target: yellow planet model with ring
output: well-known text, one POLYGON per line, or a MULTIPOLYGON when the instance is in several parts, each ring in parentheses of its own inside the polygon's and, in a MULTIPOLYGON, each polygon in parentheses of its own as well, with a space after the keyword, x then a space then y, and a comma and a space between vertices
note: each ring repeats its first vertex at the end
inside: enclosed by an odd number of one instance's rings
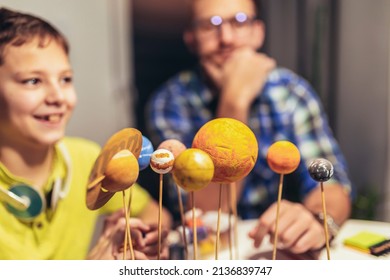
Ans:
POLYGON ((254 134, 247 125, 235 119, 229 118, 218 118, 208 122, 200 128, 194 138, 192 147, 200 149, 206 152, 211 158, 214 164, 215 170, 212 182, 225 183, 235 182, 245 177, 253 168, 257 160, 258 154, 258 143, 254 134))
POLYGON ((139 173, 139 168, 138 161, 132 152, 126 149, 124 149, 114 155, 107 165, 104 173, 105 177, 102 182, 102 187, 110 192, 117 192, 125 190, 133 185, 136 181, 138 177, 139 173))

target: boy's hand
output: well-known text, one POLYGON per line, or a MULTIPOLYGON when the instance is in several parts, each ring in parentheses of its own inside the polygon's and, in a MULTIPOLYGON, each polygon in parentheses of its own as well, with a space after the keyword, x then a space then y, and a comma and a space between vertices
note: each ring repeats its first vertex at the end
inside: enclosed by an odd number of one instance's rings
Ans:
MULTIPOLYGON (((148 231, 144 231, 144 236, 143 241, 145 246, 141 249, 141 248, 138 249, 142 252, 150 259, 157 259, 158 255, 158 229, 157 225, 150 225, 148 231)), ((160 259, 168 259, 169 255, 169 250, 167 242, 168 230, 163 228, 161 234, 161 246, 160 259)))
MULTIPOLYGON (((103 232, 97 243, 88 256, 88 259, 123 259, 125 233, 126 223, 123 210, 120 210, 106 218, 104 223, 103 232)), ((135 218, 131 218, 129 222, 131 231, 131 236, 135 258, 136 259, 157 259, 158 255, 158 229, 157 225, 146 225, 139 219, 135 218)), ((168 259, 169 252, 167 242, 168 230, 163 229, 161 233, 161 248, 160 259, 168 259)), ((130 248, 128 244, 126 254, 126 258, 131 260, 130 248)))
MULTIPOLYGON (((126 221, 123 215, 123 211, 119 211, 106 218, 102 234, 99 239, 95 247, 93 248, 88 256, 88 259, 123 259, 124 243, 126 225, 126 221)), ((145 246, 145 242, 143 237, 144 233, 149 231, 150 227, 142 222, 141 219, 131 218, 129 222, 131 231, 131 237, 136 260, 137 259, 147 259, 147 257, 144 253, 140 252, 145 246)), ((131 256, 128 244, 127 258, 131 260, 131 256)))

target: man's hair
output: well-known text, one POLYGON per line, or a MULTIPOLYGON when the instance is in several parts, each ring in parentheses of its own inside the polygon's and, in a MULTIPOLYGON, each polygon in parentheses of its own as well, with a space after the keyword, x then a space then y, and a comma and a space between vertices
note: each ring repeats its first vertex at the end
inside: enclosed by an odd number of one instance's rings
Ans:
POLYGON ((54 27, 46 21, 38 17, 28 14, 17 12, 4 8, 0 8, 0 67, 4 62, 4 54, 6 46, 20 46, 37 38, 39 39, 39 47, 45 47, 53 40, 60 44, 66 53, 69 54, 69 45, 65 37, 54 27))

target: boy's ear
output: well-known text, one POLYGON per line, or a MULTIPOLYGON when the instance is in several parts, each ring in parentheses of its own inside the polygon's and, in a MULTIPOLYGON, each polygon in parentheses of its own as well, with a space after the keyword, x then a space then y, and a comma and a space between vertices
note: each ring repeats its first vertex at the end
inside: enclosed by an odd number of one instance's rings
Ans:
POLYGON ((189 51, 193 54, 197 53, 196 52, 196 50, 195 37, 193 31, 188 29, 184 31, 183 36, 183 40, 187 47, 189 51))
POLYGON ((253 24, 253 31, 254 33, 252 37, 252 46, 256 49, 258 50, 259 49, 263 46, 265 38, 265 26, 263 21, 259 20, 255 20, 253 24))

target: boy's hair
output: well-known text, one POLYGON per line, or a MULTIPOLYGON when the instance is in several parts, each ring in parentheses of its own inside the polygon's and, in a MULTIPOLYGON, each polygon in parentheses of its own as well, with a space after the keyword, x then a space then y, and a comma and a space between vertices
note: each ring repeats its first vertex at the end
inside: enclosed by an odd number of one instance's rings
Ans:
POLYGON ((65 37, 54 27, 46 21, 33 15, 17 12, 4 8, 0 8, 0 67, 4 62, 4 52, 7 45, 20 46, 36 38, 39 38, 39 47, 45 47, 53 39, 62 46, 65 52, 69 55, 69 46, 65 37))

